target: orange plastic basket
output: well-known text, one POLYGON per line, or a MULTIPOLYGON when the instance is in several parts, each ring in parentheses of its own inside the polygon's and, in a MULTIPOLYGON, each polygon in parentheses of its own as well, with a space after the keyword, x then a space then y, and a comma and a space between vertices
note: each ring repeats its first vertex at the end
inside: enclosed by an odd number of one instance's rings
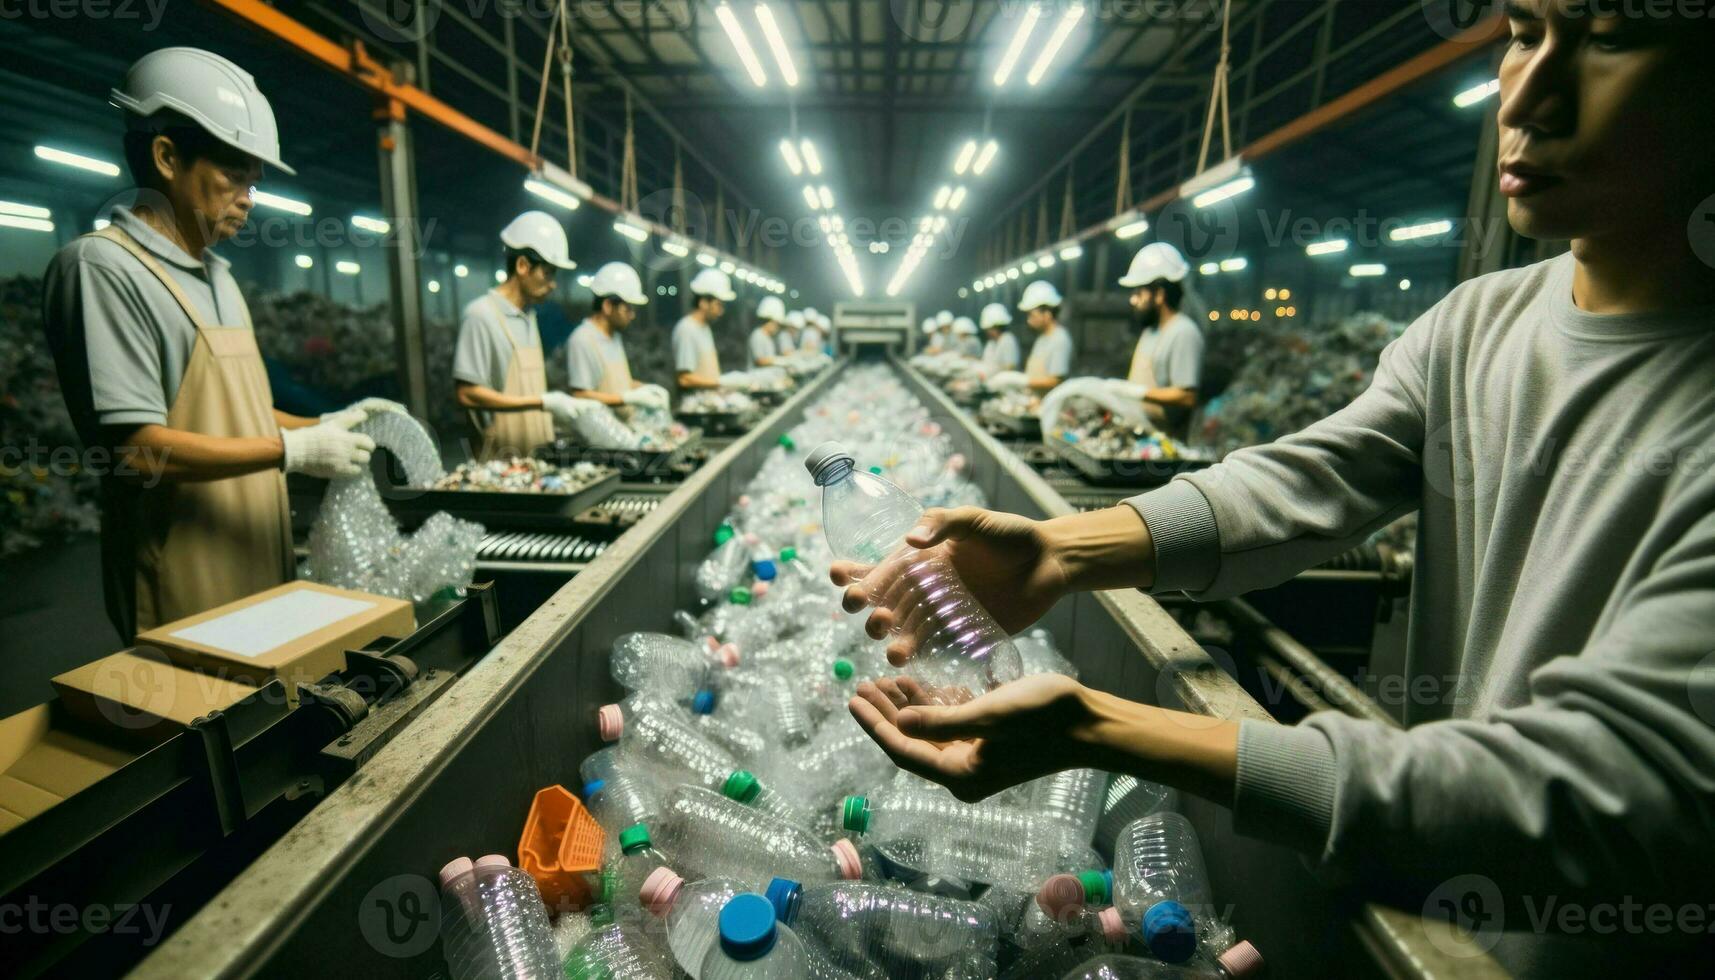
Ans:
POLYGON ((599 874, 604 837, 601 827, 572 793, 558 784, 540 789, 535 796, 517 849, 519 866, 535 880, 546 904, 552 912, 583 909, 594 903, 592 879, 599 874))

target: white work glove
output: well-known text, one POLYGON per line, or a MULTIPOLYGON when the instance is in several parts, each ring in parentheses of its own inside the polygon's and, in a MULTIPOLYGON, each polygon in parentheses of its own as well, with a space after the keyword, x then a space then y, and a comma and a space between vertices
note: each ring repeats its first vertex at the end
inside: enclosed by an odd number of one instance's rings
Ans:
POLYGON ((722 374, 719 379, 721 387, 739 391, 749 392, 753 387, 752 379, 747 372, 734 371, 722 374))
POLYGON ((401 404, 392 400, 376 397, 367 397, 336 411, 322 414, 318 420, 324 423, 333 423, 348 429, 365 420, 371 415, 387 411, 397 412, 409 416, 409 411, 401 404))
POLYGON ((541 397, 542 407, 555 417, 569 422, 574 421, 600 404, 593 400, 575 397, 563 391, 547 391, 541 397))
POLYGON ((327 479, 356 476, 367 466, 375 444, 370 437, 351 432, 333 421, 296 429, 281 430, 284 452, 284 470, 289 473, 303 473, 312 477, 327 479))
POLYGON ((1028 387, 1028 377, 1020 371, 1002 371, 988 378, 985 382, 986 389, 992 391, 1000 391, 1010 389, 1018 389, 1028 387))
POLYGON ((658 398, 661 409, 665 410, 670 406, 671 400, 671 395, 669 391, 661 385, 650 383, 646 383, 642 388, 652 392, 658 398))
POLYGON ((319 423, 333 425, 343 429, 349 429, 366 420, 368 414, 352 405, 335 411, 321 414, 318 418, 319 423))
POLYGON ((1110 391, 1126 399, 1139 402, 1143 401, 1150 389, 1143 384, 1124 380, 1112 380, 1107 384, 1110 391))
POLYGON ((627 390, 621 397, 625 405, 636 406, 665 410, 668 406, 668 399, 664 391, 657 386, 646 385, 627 390))

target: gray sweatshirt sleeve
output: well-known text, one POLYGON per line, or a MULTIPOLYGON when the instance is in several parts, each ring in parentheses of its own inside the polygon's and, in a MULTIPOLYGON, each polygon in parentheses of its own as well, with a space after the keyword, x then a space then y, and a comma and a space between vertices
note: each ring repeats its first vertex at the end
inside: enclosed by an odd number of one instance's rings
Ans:
POLYGON ((1408 902, 1467 869, 1482 868, 1512 909, 1521 898, 1596 901, 1707 902, 1707 869, 1715 863, 1715 654, 1711 654, 1711 610, 1715 610, 1715 478, 1705 478, 1696 500, 1681 500, 1664 517, 1683 531, 1625 594, 1616 612, 1585 649, 1554 658, 1530 675, 1529 702, 1480 720, 1447 720, 1396 730, 1332 712, 1318 713, 1295 728, 1246 721, 1241 727, 1235 829, 1306 849, 1331 871, 1408 902))
POLYGON ((1384 350, 1370 387, 1347 407, 1302 431, 1271 443, 1234 452, 1219 464, 1127 501, 1144 519, 1156 543, 1158 573, 1154 591, 1184 591, 1199 599, 1220 599, 1276 584, 1363 541, 1370 533, 1417 507, 1421 483, 1421 453, 1425 440, 1424 383, 1439 305, 1425 314, 1384 350))

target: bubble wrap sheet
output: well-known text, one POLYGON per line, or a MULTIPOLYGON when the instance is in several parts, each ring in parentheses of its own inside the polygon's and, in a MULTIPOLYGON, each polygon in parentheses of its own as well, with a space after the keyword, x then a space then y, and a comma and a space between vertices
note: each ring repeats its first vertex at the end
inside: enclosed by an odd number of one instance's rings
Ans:
MULTIPOLYGON (((414 534, 403 534, 387 508, 369 471, 355 477, 331 480, 309 537, 310 553, 303 577, 330 585, 421 602, 447 587, 464 588, 473 580, 477 547, 486 533, 481 525, 454 518, 443 512, 434 513, 414 534)), ((437 450, 424 428, 415 419, 398 412, 375 412, 352 430, 369 436, 398 459, 411 486, 429 487, 444 476, 437 450)))

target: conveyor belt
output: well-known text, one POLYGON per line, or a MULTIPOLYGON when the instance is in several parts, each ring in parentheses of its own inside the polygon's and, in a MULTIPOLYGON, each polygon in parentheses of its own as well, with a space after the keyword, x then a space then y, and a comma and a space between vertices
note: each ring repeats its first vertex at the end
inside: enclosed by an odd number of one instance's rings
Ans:
POLYGON ((512 562, 585 564, 601 554, 609 542, 591 540, 580 535, 537 532, 496 532, 486 536, 478 546, 477 557, 479 564, 488 565, 512 562))

